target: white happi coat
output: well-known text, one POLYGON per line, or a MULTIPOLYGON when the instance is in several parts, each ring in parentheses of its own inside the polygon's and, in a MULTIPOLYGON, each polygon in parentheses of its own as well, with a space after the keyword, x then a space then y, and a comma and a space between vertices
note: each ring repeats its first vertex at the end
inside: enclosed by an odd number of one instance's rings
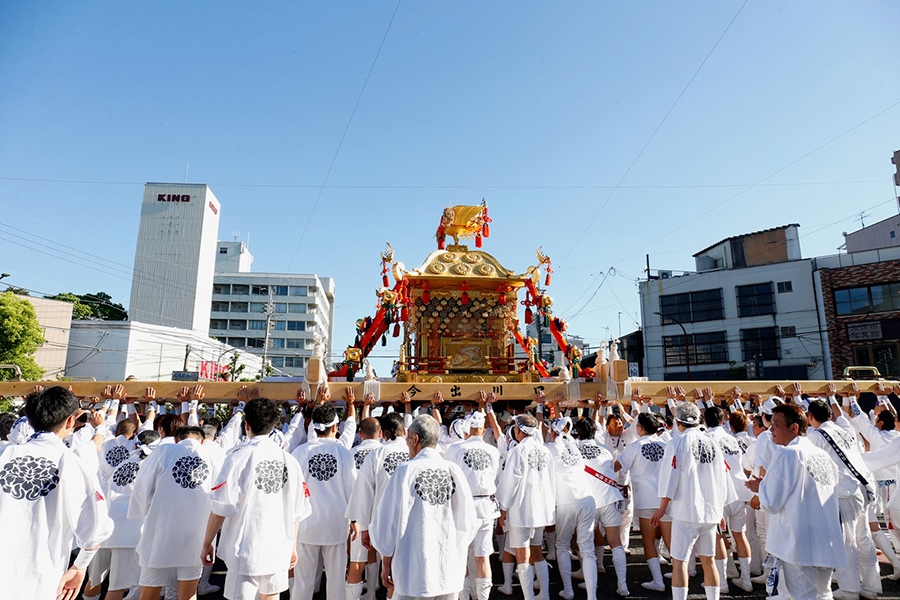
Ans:
POLYGON ((346 542, 350 523, 345 514, 353 489, 357 473, 350 451, 336 438, 320 438, 312 439, 294 450, 293 456, 299 464, 310 493, 312 513, 310 517, 301 521, 298 533, 298 541, 303 544, 332 546, 346 542))
POLYGON ((552 457, 552 469, 555 473, 555 501, 557 506, 576 503, 589 497, 593 500, 589 481, 589 477, 585 471, 585 462, 574 440, 567 435, 557 435, 556 439, 546 445, 552 457))
POLYGON ((502 510, 507 511, 506 523, 509 527, 530 528, 544 527, 555 524, 555 476, 550 452, 536 436, 527 436, 510 451, 504 469, 500 475, 496 497, 502 510))
MULTIPOLYGON (((896 438, 888 444, 877 450, 866 453, 862 455, 863 460, 868 468, 872 471, 890 469, 896 469, 900 463, 900 438, 896 438)), ((888 502, 887 507, 892 510, 900 510, 900 493, 894 493, 888 502)))
POLYGON ((105 486, 109 508, 109 513, 114 523, 114 528, 112 534, 103 544, 103 548, 136 548, 141 536, 142 520, 133 520, 128 518, 127 514, 134 484, 143 462, 139 451, 133 450, 125 460, 120 462, 107 479, 105 486))
POLYGON ((598 443, 594 440, 578 440, 577 446, 584 460, 585 471, 588 475, 589 486, 597 508, 625 500, 618 485, 620 481, 627 480, 627 474, 621 477, 617 476, 614 467, 616 459, 613 452, 606 446, 598 443))
POLYGON ((718 524, 722 519, 724 506, 735 500, 732 485, 728 478, 726 462, 716 443, 697 428, 691 427, 667 444, 660 473, 658 493, 659 498, 670 498, 668 513, 672 519, 694 524, 718 524))
POLYGON ((640 438, 627 446, 618 459, 623 471, 628 471, 631 477, 635 509, 654 509, 659 507, 660 501, 658 490, 659 477, 661 468, 664 464, 663 460, 666 444, 658 435, 647 435, 640 438))
POLYGON ((145 519, 137 549, 140 566, 149 568, 202 567, 201 552, 211 507, 211 488, 219 473, 221 465, 199 440, 188 438, 177 443, 161 444, 142 464, 134 484, 128 510, 128 519, 145 519))
POLYGON ((456 593, 463 589, 468 548, 474 538, 478 526, 473 499, 465 476, 457 465, 442 458, 435 448, 424 448, 414 458, 398 466, 375 510, 369 531, 372 544, 382 556, 392 557, 392 574, 396 593, 401 596, 430 597, 456 593))
POLYGON ((32 599, 55 598, 57 586, 67 568, 72 547, 93 548, 107 538, 113 530, 107 504, 100 490, 96 474, 88 469, 79 458, 70 451, 58 436, 50 432, 40 432, 24 443, 6 446, 0 453, 0 529, 4 537, 4 548, 0 552, 0 579, 3 587, 0 596, 12 599, 32 599))
POLYGON ((768 465, 773 455, 775 447, 770 430, 767 429, 757 436, 757 441, 754 447, 754 455, 753 470, 755 474, 759 474, 759 469, 768 469, 768 465))
MULTIPOLYGON (((896 439, 900 438, 900 431, 894 430, 887 431, 881 430, 875 425, 863 414, 859 414, 853 418, 852 424, 858 429, 860 434, 869 442, 870 450, 874 452, 888 445, 896 439)), ((875 479, 879 481, 896 480, 897 476, 897 470, 895 466, 884 469, 880 469, 874 472, 875 479)))
POLYGON ((473 436, 462 442, 451 445, 444 455, 445 459, 458 465, 466 478, 475 503, 477 518, 481 520, 493 519, 500 516, 498 505, 494 497, 500 472, 500 452, 496 447, 486 443, 481 437, 473 436))
POLYGON ((383 445, 381 441, 377 439, 365 439, 351 449, 351 453, 353 457, 355 467, 358 473, 362 467, 365 460, 369 453, 379 448, 383 445))
POLYGON ((725 431, 723 427, 719 426, 707 430, 705 434, 715 441, 722 454, 727 465, 734 496, 739 502, 749 502, 753 495, 745 485, 747 480, 742 464, 743 452, 738 439, 732 434, 725 431))
POLYGON ((103 443, 100 449, 99 464, 99 476, 101 484, 105 487, 114 470, 123 462, 128 459, 132 452, 137 447, 134 439, 129 440, 124 436, 119 435, 114 438, 103 443))
POLYGON ((761 509, 769 514, 766 551, 792 565, 839 568, 846 565, 847 556, 843 541, 836 488, 838 469, 828 454, 813 445, 807 438, 800 436, 791 441, 787 446, 776 448, 758 493, 761 509))
POLYGON ((837 467, 838 473, 836 492, 839 498, 846 498, 862 492, 865 501, 865 493, 859 481, 847 467, 821 433, 824 430, 838 446, 856 470, 874 487, 873 477, 866 466, 856 446, 856 437, 849 435, 840 427, 830 421, 826 421, 817 428, 809 428, 806 435, 808 441, 825 452, 833 461, 837 467))
POLYGON ((299 463, 268 436, 255 436, 227 456, 212 491, 212 512, 225 518, 217 551, 232 573, 251 576, 269 575, 288 571, 294 544, 294 525, 311 514, 311 504, 299 463))
POLYGON ((375 509, 380 503, 383 494, 389 482, 397 467, 409 459, 409 452, 405 438, 398 438, 384 444, 370 452, 364 460, 359 472, 345 515, 349 519, 358 523, 361 530, 368 530, 375 509))

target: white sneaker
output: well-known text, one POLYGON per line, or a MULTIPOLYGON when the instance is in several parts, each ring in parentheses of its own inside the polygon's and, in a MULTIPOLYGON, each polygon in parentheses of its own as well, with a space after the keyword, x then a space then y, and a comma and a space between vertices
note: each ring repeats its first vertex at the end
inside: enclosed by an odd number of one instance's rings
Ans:
POLYGON ((763 573, 755 577, 751 577, 750 581, 754 584, 758 584, 765 585, 767 582, 769 574, 766 570, 763 573))
POLYGON ((661 592, 665 592, 666 587, 664 582, 659 582, 652 581, 648 582, 644 582, 640 585, 645 589, 653 591, 661 592))
POLYGON ((726 577, 726 579, 720 581, 720 594, 726 595, 725 594, 730 594, 729 586, 726 577))
POLYGON ((890 575, 886 577, 893 581, 895 581, 900 580, 900 569, 895 568, 894 572, 890 575))
POLYGON ((863 587, 859 594, 860 598, 863 598, 867 600, 877 600, 878 596, 877 592, 864 588, 863 587))
POLYGON ((559 596, 565 600, 573 600, 574 598, 574 591, 570 591, 562 590, 559 592, 559 596))
POLYGON ((630 596, 630 593, 626 585, 622 583, 620 583, 616 591, 617 594, 622 597, 626 597, 630 596))
POLYGON ((659 555, 658 557, 661 566, 669 565, 670 564, 668 560, 664 557, 661 555, 659 555))
POLYGON ((220 586, 211 584, 206 585, 198 588, 197 595, 200 596, 215 593, 220 591, 220 586))
POLYGON ((843 590, 839 589, 832 592, 833 600, 859 600, 859 593, 850 592, 843 590))
POLYGON ((513 591, 512 586, 507 587, 502 585, 496 588, 498 592, 504 595, 509 596, 513 595, 513 591))
POLYGON ((673 576, 671 572, 668 572, 663 575, 665 579, 672 579, 673 576))
POLYGON ((753 585, 750 579, 735 578, 731 580, 731 583, 746 592, 753 592, 753 585))

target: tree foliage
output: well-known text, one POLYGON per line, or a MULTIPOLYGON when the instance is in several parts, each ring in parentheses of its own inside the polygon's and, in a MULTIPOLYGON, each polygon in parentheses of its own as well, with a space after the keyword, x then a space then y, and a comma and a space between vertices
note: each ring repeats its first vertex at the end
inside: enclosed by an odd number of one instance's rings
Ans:
POLYGON ((124 307, 120 304, 112 302, 112 297, 104 292, 79 295, 69 292, 46 297, 52 299, 73 303, 73 320, 87 320, 92 319, 99 320, 120 321, 127 320, 128 314, 124 307))
MULTIPOLYGON (((18 298, 12 292, 4 292, 0 297, 0 364, 17 364, 22 371, 25 380, 39 380, 45 372, 35 362, 33 355, 44 341, 43 332, 40 326, 33 305, 26 300, 18 298)), ((0 380, 8 380, 15 377, 14 371, 8 370, 0 370, 0 380)))

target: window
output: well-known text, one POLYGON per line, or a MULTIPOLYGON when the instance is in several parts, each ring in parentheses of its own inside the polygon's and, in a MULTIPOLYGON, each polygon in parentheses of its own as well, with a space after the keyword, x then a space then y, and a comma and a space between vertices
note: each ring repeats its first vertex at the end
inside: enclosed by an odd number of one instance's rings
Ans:
POLYGON ((714 289, 678 294, 660 295, 660 313, 665 316, 660 318, 663 325, 672 324, 672 320, 666 319, 667 316, 682 323, 724 319, 723 295, 721 289, 714 289))
POLYGON ((276 314, 277 313, 283 314, 287 313, 287 304, 285 303, 275 303, 274 305, 276 314))
POLYGON ((284 363, 285 360, 284 357, 271 357, 270 361, 272 366, 277 368, 281 368, 285 366, 284 363))
POLYGON ((290 303, 292 304, 288 304, 288 313, 299 314, 305 313, 307 312, 306 308, 306 304, 290 303))
POLYGON ((266 303, 255 302, 251 302, 249 306, 249 311, 254 313, 258 313, 265 312, 266 308, 266 303))
POLYGON ((227 329, 227 320, 221 319, 210 319, 210 330, 222 330, 227 329))
POLYGON ((289 296, 307 296, 307 288, 304 286, 290 286, 289 291, 289 296))
POLYGON ((256 295, 269 295, 269 286, 265 285, 251 285, 251 294, 256 295))
POLYGON ((275 338, 271 339, 271 347, 273 348, 282 349, 286 347, 285 340, 284 338, 275 338))
POLYGON ((265 340, 262 338, 248 338, 247 343, 247 347, 252 348, 264 348, 265 344, 265 340))
POLYGON ((743 361, 760 360, 778 360, 780 356, 780 351, 778 338, 775 327, 765 327, 767 328, 745 329, 741 329, 741 335, 742 357, 743 361))
POLYGON ((231 286, 228 284, 221 284, 215 283, 213 286, 213 294, 231 294, 231 286))
POLYGON ((305 341, 307 340, 301 339, 286 339, 286 347, 290 349, 301 349, 305 348, 305 341))
POLYGON ((890 233, 890 237, 891 239, 895 239, 896 237, 896 233, 893 229, 890 233))
POLYGON ((775 301, 772 282, 740 286, 736 286, 738 312, 740 317, 773 314, 775 313, 775 301))
POLYGON ((221 302, 213 301, 211 304, 211 310, 214 312, 227 312, 229 308, 229 302, 221 302))
POLYGON ((229 320, 229 330, 247 330, 247 320, 229 320))
POLYGON ((243 285, 235 284, 231 286, 231 291, 232 295, 248 295, 250 292, 250 285, 243 285))
POLYGON ((306 323, 303 321, 287 321, 287 330, 292 331, 305 331, 306 327, 306 323))
POLYGON ((544 344, 548 344, 552 343, 552 338, 550 333, 541 333, 540 338, 541 343, 544 344))
POLYGON ((304 365, 304 357, 285 357, 285 367, 294 368, 302 368, 304 365))
POLYGON ((270 289, 272 289, 275 296, 288 296, 288 286, 270 286, 270 289))
POLYGON ((246 344, 246 338, 236 338, 230 337, 226 339, 228 344, 237 347, 244 347, 246 344))
POLYGON ((249 320, 248 323, 248 330, 254 330, 265 331, 265 320, 249 320))
POLYGON ((222 343, 227 343, 227 338, 225 337, 214 337, 213 339, 222 343))
POLYGON ((274 324, 274 330, 278 331, 282 331, 286 330, 286 322, 284 321, 275 321, 274 324))
POLYGON ((226 247, 220 247, 219 250, 219 254, 224 255, 226 255, 228 252, 228 248, 226 247))
POLYGON ((866 314, 872 312, 881 312, 895 310, 900 310, 900 283, 889 283, 838 290, 834 291, 834 298, 837 316, 843 316, 857 314, 866 314))
POLYGON ((796 326, 784 326, 780 328, 781 338, 792 338, 797 336, 796 330, 796 326))
POLYGON ((243 313, 247 313, 249 304, 245 302, 232 302, 230 308, 230 312, 243 313))
POLYGON ((778 293, 788 293, 792 292, 792 281, 785 281, 783 282, 777 282, 777 289, 778 293))
MULTIPOLYGON (((688 343, 691 364, 712 364, 728 362, 727 339, 725 331, 688 335, 688 343)), ((685 348, 685 339, 683 335, 663 337, 665 366, 675 366, 686 365, 685 348)))

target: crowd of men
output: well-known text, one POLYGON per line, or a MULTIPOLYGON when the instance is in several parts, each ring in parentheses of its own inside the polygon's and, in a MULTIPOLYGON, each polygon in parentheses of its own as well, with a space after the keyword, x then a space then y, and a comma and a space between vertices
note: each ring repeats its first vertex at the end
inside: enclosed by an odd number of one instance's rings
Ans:
POLYGON ((510 597, 516 575, 523 600, 550 600, 550 561, 556 562, 563 600, 573 600, 576 581, 595 600, 600 577, 614 578, 618 595, 627 598, 630 532, 638 530, 651 577, 638 586, 684 600, 698 561, 705 598, 716 599, 731 586, 777 598, 854 600, 882 594, 879 552, 894 566, 889 579, 899 579, 900 504, 895 493, 900 444, 890 390, 879 386, 874 410, 863 411, 856 386, 841 398, 832 387, 819 397, 809 396, 796 384, 767 398, 752 397, 736 388, 724 398, 710 391, 669 388, 667 405, 657 407, 636 388, 628 408, 599 396, 589 401, 537 396, 530 406, 513 407, 482 391, 472 403, 449 403, 439 393, 423 405, 405 394, 396 402, 357 399, 349 386, 336 403, 323 385, 309 401, 301 391, 295 403, 275 403, 243 387, 225 424, 203 405, 203 387, 184 388, 170 411, 150 387, 142 398, 127 398, 123 386, 107 388, 102 398, 79 399, 67 387, 38 388, 26 398, 21 416, 0 414, 0 528, 5 534, 0 570, 4 598, 88 598, 159 600, 187 600, 219 589, 208 581, 217 556, 227 565, 223 597, 234 600, 273 599, 289 589, 292 600, 309 600, 323 584, 327 600, 373 600, 380 586, 391 599, 487 600, 493 590, 510 597), (489 558, 497 551, 502 572, 494 576, 489 558))

